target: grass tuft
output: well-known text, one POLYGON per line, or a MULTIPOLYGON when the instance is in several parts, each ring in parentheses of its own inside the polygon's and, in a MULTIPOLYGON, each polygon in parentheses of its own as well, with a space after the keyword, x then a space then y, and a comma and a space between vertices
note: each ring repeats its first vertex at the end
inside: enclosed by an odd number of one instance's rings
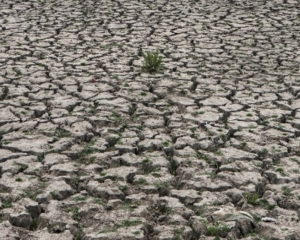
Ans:
POLYGON ((258 193, 253 193, 248 192, 244 193, 245 198, 247 202, 248 203, 253 205, 257 205, 259 204, 258 200, 259 196, 258 193))
POLYGON ((159 56, 159 51, 157 50, 154 52, 148 52, 145 54, 143 53, 144 62, 143 63, 142 70, 149 73, 154 73, 161 69, 162 67, 162 56, 159 56))
POLYGON ((129 227, 136 226, 140 224, 141 224, 143 223, 139 220, 125 220, 120 223, 116 224, 113 228, 105 229, 102 230, 98 233, 102 233, 115 232, 120 228, 124 228, 129 227))

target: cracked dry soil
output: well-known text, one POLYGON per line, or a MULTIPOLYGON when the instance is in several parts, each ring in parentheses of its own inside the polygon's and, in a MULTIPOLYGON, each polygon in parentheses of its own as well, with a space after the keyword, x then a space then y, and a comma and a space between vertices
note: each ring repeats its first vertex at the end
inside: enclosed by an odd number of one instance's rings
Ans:
POLYGON ((300 70, 300 3, 296 0, 215 1, 211 0, 98 0, 30 0, 24 1, 0 0, 0 207, 0 239, 48 240, 137 239, 257 239, 287 240, 300 239, 299 219, 300 215, 300 70), (142 52, 157 50, 163 58, 163 71, 151 74, 141 71, 143 60, 142 52), (244 211, 253 215, 253 222, 246 218, 230 220, 211 218, 212 214, 220 208, 231 212, 244 211), (262 219, 272 219, 277 222, 266 222, 262 219))

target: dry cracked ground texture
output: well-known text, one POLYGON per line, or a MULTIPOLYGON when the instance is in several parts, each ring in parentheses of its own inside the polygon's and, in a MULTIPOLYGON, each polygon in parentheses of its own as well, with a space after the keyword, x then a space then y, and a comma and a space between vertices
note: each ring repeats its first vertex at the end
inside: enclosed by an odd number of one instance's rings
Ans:
POLYGON ((72 0, 30 0, 24 1, 0 0, 0 177, 0 239, 44 240, 140 239, 300 239, 299 219, 300 215, 300 71, 300 3, 296 0, 253 1, 139 0, 72 0), (163 71, 151 74, 141 71, 144 52, 157 50, 163 58, 163 71), (254 217, 254 223, 247 219, 217 219, 210 217, 219 207, 234 211, 246 211, 254 217), (269 217, 277 222, 264 222, 262 217, 269 217))

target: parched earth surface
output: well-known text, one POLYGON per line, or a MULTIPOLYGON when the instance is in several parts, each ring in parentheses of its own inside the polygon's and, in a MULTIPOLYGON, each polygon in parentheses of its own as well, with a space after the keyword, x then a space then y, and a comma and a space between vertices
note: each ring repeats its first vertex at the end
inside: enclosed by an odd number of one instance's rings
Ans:
POLYGON ((296 0, 251 1, 133 0, 29 0, 25 1, 0 0, 0 164, 0 239, 48 240, 137 239, 275 239, 300 240, 300 168, 300 3, 296 0), (143 53, 156 50, 162 55, 163 68, 152 74, 142 71, 143 53), (253 217, 228 217, 230 213, 239 215, 238 211, 248 212, 253 217), (215 218, 219 209, 229 212, 226 217, 215 218))

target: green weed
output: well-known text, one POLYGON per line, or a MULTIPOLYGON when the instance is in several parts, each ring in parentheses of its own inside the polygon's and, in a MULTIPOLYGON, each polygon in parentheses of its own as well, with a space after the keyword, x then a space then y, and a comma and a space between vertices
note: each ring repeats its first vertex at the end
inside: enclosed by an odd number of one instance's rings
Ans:
POLYGON ((91 140, 90 142, 86 144, 82 150, 76 154, 75 159, 83 163, 91 163, 93 162, 95 158, 93 158, 89 157, 89 155, 96 152, 98 150, 92 146, 95 144, 95 140, 91 140))
POLYGON ((116 224, 116 225, 118 228, 127 227, 135 226, 141 224, 141 221, 139 220, 132 220, 134 221, 129 220, 125 220, 123 221, 119 224, 116 224))
POLYGON ((78 221, 80 220, 79 212, 79 208, 77 206, 73 206, 69 208, 64 211, 69 212, 73 215, 72 216, 73 220, 78 221))
POLYGON ((224 233, 226 233, 230 231, 230 229, 226 226, 222 224, 218 223, 220 222, 216 222, 212 225, 204 227, 206 228, 206 234, 209 236, 215 236, 217 237, 222 236, 223 238, 224 233))
POLYGON ((122 118, 122 115, 118 113, 114 112, 113 112, 111 116, 108 117, 108 119, 115 123, 117 125, 118 125, 124 122, 122 118))
POLYGON ((280 173, 281 176, 286 176, 285 172, 284 174, 284 169, 282 168, 277 168, 275 171, 280 173))
POLYGON ((20 182, 24 181, 22 179, 22 178, 19 177, 15 179, 15 181, 20 182))
POLYGON ((83 226, 80 224, 79 223, 77 231, 75 232, 74 237, 73 239, 76 240, 82 240, 84 237, 83 226))
POLYGON ((99 198, 95 198, 94 201, 94 203, 101 205, 105 205, 104 204, 99 198))
POLYGON ((275 207, 275 205, 271 205, 267 200, 263 198, 264 199, 259 199, 258 201, 259 205, 263 206, 266 210, 273 210, 275 207))
POLYGON ((10 208, 12 206, 11 201, 3 201, 2 204, 2 208, 10 208))
POLYGON ((153 168, 152 166, 152 162, 147 158, 144 158, 146 159, 143 159, 140 165, 141 165, 141 170, 142 170, 144 174, 148 174, 152 172, 153 168))
POLYGON ((242 148, 245 148, 247 144, 246 142, 241 142, 240 145, 242 148))
POLYGON ((254 205, 258 205, 260 203, 256 200, 258 200, 259 196, 257 193, 253 193, 247 192, 245 193, 244 194, 244 195, 246 199, 247 203, 254 205))
POLYGON ((150 73, 154 73, 158 71, 158 70, 162 68, 162 56, 159 56, 159 51, 157 50, 154 52, 148 52, 145 54, 143 53, 144 62, 143 63, 142 70, 150 73))
POLYGON ((117 231, 117 229, 126 227, 130 227, 138 225, 142 223, 140 220, 125 220, 120 223, 116 224, 113 228, 108 229, 104 229, 98 233, 102 233, 115 232, 117 231))
POLYGON ((36 230, 38 226, 38 218, 33 218, 31 223, 30 230, 36 230))
POLYGON ((177 239, 181 239, 182 236, 184 232, 185 228, 183 227, 179 228, 175 228, 173 231, 174 236, 173 237, 172 239, 174 240, 177 239))
POLYGON ((216 150, 218 151, 213 152, 213 154, 218 156, 222 156, 223 154, 220 150, 216 150))
POLYGON ((88 197, 84 196, 75 196, 77 197, 73 197, 72 200, 77 201, 75 202, 86 201, 88 197))
POLYGON ((285 186, 283 187, 282 188, 283 194, 286 196, 292 196, 293 194, 292 193, 292 189, 288 188, 290 187, 285 186))
POLYGON ((137 182, 139 185, 146 185, 147 183, 146 179, 144 178, 139 178, 137 182))
POLYGON ((28 197, 34 201, 36 201, 37 194, 38 195, 42 193, 42 191, 40 190, 34 191, 24 190, 24 192, 28 197))
POLYGON ((55 199, 58 197, 58 196, 56 191, 51 191, 50 193, 54 200, 55 199))
POLYGON ((160 196, 167 196, 169 193, 169 183, 167 182, 157 182, 154 184, 158 191, 159 195, 160 196))

